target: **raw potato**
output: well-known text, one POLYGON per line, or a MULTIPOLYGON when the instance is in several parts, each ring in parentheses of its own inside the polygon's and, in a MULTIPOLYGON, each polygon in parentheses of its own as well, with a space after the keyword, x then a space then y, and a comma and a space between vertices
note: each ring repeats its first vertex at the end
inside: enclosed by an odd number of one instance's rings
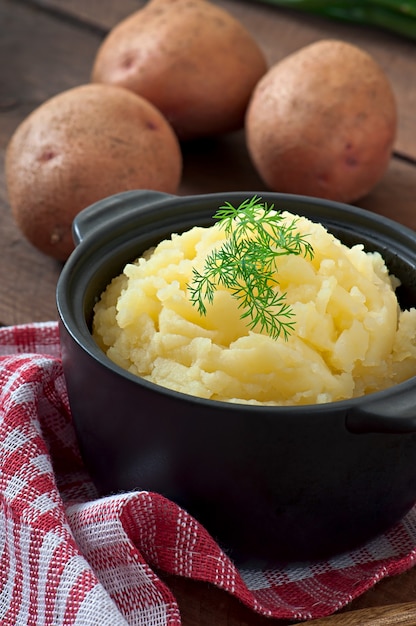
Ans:
POLYGON ((270 189, 281 192, 296 193, 347 202, 352 202, 366 195, 383 176, 389 163, 396 134, 397 116, 395 97, 388 79, 373 58, 364 51, 345 42, 333 40, 323 40, 303 48, 274 65, 258 84, 253 94, 246 116, 246 139, 250 155, 259 174, 270 189))
POLYGON ((182 156, 178 140, 168 122, 156 108, 145 100, 121 87, 105 85, 83 85, 64 92, 47 101, 29 115, 16 130, 9 143, 6 154, 6 181, 11 208, 18 226, 30 242, 45 253, 59 260, 66 260, 74 246, 71 231, 73 219, 80 210, 104 197, 123 191, 140 188, 176 193, 182 172, 182 156))
POLYGON ((150 0, 147 5, 121 22, 111 31, 98 50, 92 73, 92 81, 121 85, 146 98, 162 111, 182 140, 228 132, 243 127, 246 108, 253 89, 260 78, 267 71, 267 65, 263 54, 257 43, 243 25, 226 11, 204 0, 150 0))

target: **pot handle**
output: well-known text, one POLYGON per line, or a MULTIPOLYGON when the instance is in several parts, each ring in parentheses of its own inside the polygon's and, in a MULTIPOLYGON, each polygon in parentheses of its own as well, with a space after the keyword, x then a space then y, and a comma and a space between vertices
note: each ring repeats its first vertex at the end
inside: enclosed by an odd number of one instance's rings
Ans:
POLYGON ((151 204, 165 200, 170 199, 175 196, 166 193, 149 190, 133 190, 119 193, 100 200, 84 209, 75 216, 72 226, 72 234, 75 245, 77 245, 100 227, 110 222, 115 218, 118 222, 126 215, 131 212, 133 200, 135 207, 146 206, 147 209, 151 204))
POLYGON ((354 433, 409 433, 416 432, 416 383, 408 381, 395 387, 394 392, 391 387, 386 393, 380 394, 375 400, 368 396, 368 400, 358 405, 349 411, 346 416, 346 426, 348 430, 354 433))

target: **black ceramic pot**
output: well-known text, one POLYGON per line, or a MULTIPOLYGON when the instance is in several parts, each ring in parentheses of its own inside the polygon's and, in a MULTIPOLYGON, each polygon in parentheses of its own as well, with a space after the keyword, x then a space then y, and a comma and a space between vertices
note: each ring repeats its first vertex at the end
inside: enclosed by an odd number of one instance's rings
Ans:
MULTIPOLYGON (((352 548, 392 526, 409 511, 416 499, 416 378, 360 399, 298 407, 249 406, 205 400, 171 391, 133 376, 112 363, 95 344, 90 332, 93 305, 110 280, 122 271, 123 266, 162 239, 193 226, 211 224, 213 212, 226 200, 237 204, 252 194, 246 192, 180 197, 145 191, 135 191, 113 196, 86 209, 75 219, 74 230, 77 246, 64 267, 57 288, 57 303, 60 316, 63 364, 75 427, 84 459, 101 494, 137 489, 156 491, 177 502, 202 522, 227 552, 239 562, 248 558, 282 561, 319 558, 352 548)), ((392 272, 403 281, 398 293, 403 309, 416 304, 416 236, 412 231, 380 216, 345 205, 316 199, 271 193, 259 193, 266 202, 320 222, 349 246, 361 241, 367 250, 380 250, 392 272)))

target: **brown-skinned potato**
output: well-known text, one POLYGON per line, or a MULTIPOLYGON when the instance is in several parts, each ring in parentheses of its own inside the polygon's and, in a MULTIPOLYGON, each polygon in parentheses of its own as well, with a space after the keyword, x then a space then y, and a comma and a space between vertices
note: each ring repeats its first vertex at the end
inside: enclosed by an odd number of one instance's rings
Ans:
POLYGON ((98 49, 92 71, 91 81, 120 85, 141 95, 151 102, 165 115, 182 141, 232 131, 243 127, 245 110, 255 84, 267 69, 266 60, 258 44, 244 26, 225 10, 205 0, 150 0, 144 7, 128 17, 113 28, 98 49))
POLYGON ((132 189, 150 189, 173 193, 177 192, 182 172, 182 155, 176 135, 162 114, 150 103, 125 89, 116 86, 87 84, 79 86, 54 96, 32 112, 16 129, 7 147, 5 164, 7 191, 12 212, 18 226, 28 240, 44 253, 62 261, 66 260, 74 246, 71 231, 73 219, 83 208, 109 195, 132 189))
POLYGON ((303 194, 345 202, 353 202, 369 193, 383 176, 389 164, 397 129, 397 109, 394 94, 388 79, 374 59, 364 50, 345 42, 334 40, 322 40, 305 47, 276 63, 259 82, 253 93, 246 115, 246 141, 254 166, 268 187, 274 191, 303 194))

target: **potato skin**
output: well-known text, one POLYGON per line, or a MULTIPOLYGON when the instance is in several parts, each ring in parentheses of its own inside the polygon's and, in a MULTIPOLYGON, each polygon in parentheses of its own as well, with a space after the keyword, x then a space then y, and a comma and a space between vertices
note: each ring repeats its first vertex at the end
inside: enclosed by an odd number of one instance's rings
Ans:
POLYGON ((352 202, 366 195, 381 180, 389 163, 397 129, 397 109, 393 90, 386 76, 372 57, 355 46, 338 40, 322 40, 303 48, 274 65, 257 85, 248 108, 245 125, 247 146, 254 165, 264 182, 274 191, 303 194, 345 202, 352 202))
POLYGON ((151 101, 167 118, 181 140, 186 140, 233 131, 243 126, 246 107, 254 87, 267 68, 267 62, 258 44, 242 24, 226 11, 204 0, 151 0, 148 4, 128 17, 113 28, 99 48, 93 65, 91 81, 122 85, 151 101))
POLYGON ((72 221, 79 211, 98 200, 121 191, 143 188, 175 193, 180 181, 182 170, 182 156, 178 140, 171 127, 158 110, 145 100, 120 87, 105 85, 82 85, 56 95, 33 111, 16 129, 7 147, 5 165, 7 190, 12 213, 19 227, 28 240, 43 252, 59 260, 66 260, 74 246, 72 238, 72 221))

